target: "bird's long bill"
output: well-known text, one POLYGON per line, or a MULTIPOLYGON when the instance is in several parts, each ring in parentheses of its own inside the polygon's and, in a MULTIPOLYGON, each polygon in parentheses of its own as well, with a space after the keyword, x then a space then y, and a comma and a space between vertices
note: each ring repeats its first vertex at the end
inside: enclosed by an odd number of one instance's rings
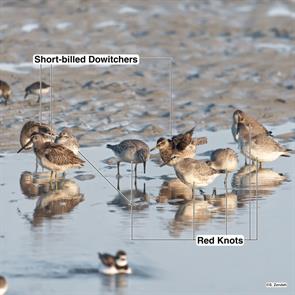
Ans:
POLYGON ((28 95, 28 92, 26 92, 24 96, 24 99, 26 99, 28 95))
POLYGON ((32 143, 32 139, 30 139, 26 144, 17 151, 17 153, 19 153, 24 149, 30 144, 32 143))
POLYGON ((235 139, 238 140, 239 138, 240 129, 241 127, 240 128, 241 124, 239 122, 236 127, 236 132, 235 139))
POLYGON ((151 152, 155 150, 156 148, 157 150, 157 146, 156 146, 151 149, 150 150, 151 152))

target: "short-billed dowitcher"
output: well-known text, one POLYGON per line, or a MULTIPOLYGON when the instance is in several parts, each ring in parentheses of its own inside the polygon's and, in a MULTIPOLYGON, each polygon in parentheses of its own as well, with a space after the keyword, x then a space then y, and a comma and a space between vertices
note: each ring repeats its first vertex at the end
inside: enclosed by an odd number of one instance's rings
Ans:
POLYGON ((243 123, 249 125, 251 128, 252 132, 252 136, 257 136, 255 135, 262 134, 271 135, 272 132, 267 130, 264 126, 251 116, 240 110, 236 110, 233 114, 233 116, 232 133, 235 141, 238 142, 238 138, 237 129, 239 123, 243 123))
MULTIPOLYGON (((21 149, 30 150, 33 146, 33 142, 32 144, 31 139, 32 135, 38 133, 42 135, 44 141, 53 141, 55 136, 55 131, 48 124, 36 122, 34 121, 27 121, 23 126, 20 133, 20 141, 21 149)), ((38 162, 36 157, 36 173, 38 168, 38 162)))
POLYGON ((229 148, 221 148, 212 152, 210 157, 210 161, 207 161, 207 164, 216 170, 224 170, 226 174, 224 182, 226 186, 227 183, 228 173, 230 173, 236 170, 238 166, 238 157, 237 153, 233 150, 229 148))
POLYGON ((55 143, 60 144, 72 151, 75 155, 78 155, 79 151, 79 143, 75 136, 73 134, 71 129, 69 128, 64 128, 59 134, 55 140, 55 143))
POLYGON ((48 124, 36 122, 34 121, 27 121, 23 126, 20 133, 20 144, 23 149, 28 150, 32 148, 33 144, 31 141, 31 136, 36 133, 39 133, 43 135, 44 139, 48 141, 52 141, 55 136, 55 132, 48 124), (27 143, 30 142, 30 144, 27 143), (25 148, 23 147, 26 146, 25 148))
POLYGON ((194 188, 201 188, 207 186, 214 181, 216 177, 225 172, 224 170, 217 170, 209 166, 205 161, 197 160, 189 158, 182 158, 176 155, 173 155, 169 162, 174 168, 177 177, 184 183, 192 189, 192 197, 194 194, 194 188))
POLYGON ((242 153, 247 157, 254 161, 258 161, 261 168, 262 162, 271 162, 279 158, 280 156, 289 157, 291 150, 286 148, 282 146, 270 136, 266 134, 260 134, 252 136, 252 130, 253 130, 250 126, 245 124, 239 123, 238 125, 237 132, 239 140, 239 145, 242 153))
POLYGON ((6 292, 8 288, 8 284, 5 278, 6 277, 0 276, 0 295, 4 295, 6 292))
POLYGON ((120 173, 119 169, 120 165, 120 162, 134 163, 135 165, 135 178, 137 175, 137 164, 142 163, 144 168, 144 174, 146 171, 146 163, 150 156, 150 153, 149 148, 147 144, 140 140, 134 139, 129 139, 123 141, 116 145, 107 144, 107 146, 106 147, 112 150, 118 158, 117 165, 117 174, 119 177, 120 173))
MULTIPOLYGON (((41 166, 51 171, 50 182, 52 184, 52 177, 55 172, 55 180, 57 184, 57 174, 58 172, 62 173, 67 170, 73 168, 79 168, 83 165, 84 161, 79 158, 70 150, 61 145, 49 142, 44 141, 44 137, 40 134, 34 134, 31 139, 27 144, 28 146, 32 141, 33 145, 34 151, 36 155, 40 162, 41 166)), ((19 153, 22 149, 26 149, 26 144, 23 148, 18 151, 19 153)))
POLYGON ((194 129, 193 127, 192 129, 182 134, 177 135, 172 137, 171 139, 167 139, 162 137, 158 139, 155 147, 150 150, 152 151, 157 148, 159 150, 161 158, 165 164, 170 166, 169 161, 172 155, 177 155, 183 158, 194 158, 196 153, 196 146, 208 143, 207 142, 207 137, 193 138, 192 137, 194 129))
POLYGON ((125 251, 119 250, 116 254, 115 256, 106 253, 100 254, 102 253, 98 253, 98 256, 104 266, 103 268, 100 268, 100 272, 107 275, 126 274, 131 274, 133 270, 129 267, 127 258, 127 254, 125 251))
POLYGON ((25 94, 24 99, 26 99, 29 94, 30 96, 30 94, 38 96, 38 98, 37 102, 41 101, 40 100, 40 96, 45 94, 49 93, 50 89, 50 85, 42 81, 41 84, 41 92, 40 89, 40 81, 39 81, 32 83, 32 84, 25 88, 25 94))
POLYGON ((10 87, 8 83, 2 80, 0 80, 0 97, 3 97, 4 98, 4 102, 6 106, 7 104, 9 99, 10 99, 12 92, 10 87))

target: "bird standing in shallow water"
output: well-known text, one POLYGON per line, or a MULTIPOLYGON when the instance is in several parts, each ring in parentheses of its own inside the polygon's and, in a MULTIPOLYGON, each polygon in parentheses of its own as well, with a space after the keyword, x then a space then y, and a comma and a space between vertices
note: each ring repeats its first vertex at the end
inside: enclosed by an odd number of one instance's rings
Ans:
POLYGON ((131 274, 133 270, 129 267, 127 259, 127 255, 125 251, 119 250, 116 254, 115 256, 105 253, 104 254, 98 253, 98 255, 102 263, 105 267, 100 269, 100 272, 107 275, 124 274, 131 274))
POLYGON ((27 150, 31 149, 33 147, 33 143, 29 141, 31 141, 31 139, 32 135, 38 133, 44 135, 44 139, 48 141, 52 141, 55 136, 55 132, 48 124, 36 122, 34 121, 27 121, 23 126, 20 133, 20 143, 21 147, 27 150), (30 142, 30 144, 27 143, 30 142), (26 146, 25 148, 23 147, 26 146))
MULTIPOLYGON (((43 136, 40 134, 34 134, 31 139, 26 145, 33 143, 34 151, 37 157, 40 162, 41 166, 51 171, 50 182, 52 186, 52 177, 55 172, 55 182, 57 186, 57 172, 62 173, 67 170, 73 168, 79 168, 83 166, 84 161, 79 158, 70 150, 61 145, 49 142, 45 142, 43 136)), ((25 146, 17 152, 19 152, 27 146, 25 146)))
POLYGON ((64 128, 59 134, 55 140, 56 145, 57 144, 60 144, 72 151, 75 155, 78 155, 79 151, 79 143, 77 139, 73 134, 70 128, 64 128))
POLYGON ((182 134, 177 134, 179 135, 174 136, 170 139, 163 138, 159 138, 155 147, 150 150, 152 151, 157 148, 159 150, 161 158, 165 164, 171 166, 169 163, 169 160, 173 155, 177 155, 182 158, 194 158, 196 153, 196 146, 208 143, 207 142, 207 137, 202 137, 193 139, 192 134, 193 136, 194 128, 192 129, 182 134))
POLYGON ((147 144, 140 140, 134 139, 128 139, 130 140, 125 140, 116 145, 107 144, 107 146, 106 147, 112 150, 118 158, 117 165, 117 176, 120 176, 120 172, 119 168, 120 166, 120 162, 134 163, 135 165, 135 177, 137 177, 137 164, 142 163, 144 168, 144 173, 146 173, 146 163, 150 156, 150 153, 149 148, 147 144))
POLYGON ((216 170, 225 170, 226 175, 225 178, 224 183, 227 187, 227 182, 228 174, 236 170, 238 166, 238 156, 235 151, 229 148, 223 148, 215 150, 211 154, 210 161, 206 161, 208 165, 216 170))
POLYGON ((192 199, 194 195, 194 188, 199 188, 207 186, 214 181, 216 177, 225 172, 224 170, 218 170, 214 169, 208 165, 205 161, 197 160, 189 158, 182 158, 176 155, 173 155, 169 162, 174 168, 176 175, 181 181, 192 189, 192 199))
POLYGON ((258 161, 261 169, 263 162, 271 162, 277 159, 281 156, 290 157, 290 152, 293 151, 282 146, 277 142, 270 136, 265 134, 260 134, 253 136, 252 133, 252 129, 250 126, 243 123, 238 124, 237 132, 239 140, 238 142, 242 153, 247 157, 254 161, 258 161))
POLYGON ((8 284, 6 280, 3 276, 0 276, 0 295, 4 295, 6 292, 8 288, 8 284))
POLYGON ((267 130, 264 126, 251 116, 240 110, 236 110, 233 114, 233 116, 232 133, 235 141, 238 142, 238 123, 242 123, 246 124, 250 126, 252 131, 252 136, 255 136, 259 134, 271 135, 273 133, 272 132, 267 130))
MULTIPOLYGON (((29 150, 33 147, 33 143, 31 140, 32 135, 37 133, 41 135, 43 137, 43 141, 46 142, 52 142, 54 139, 55 135, 55 131, 48 124, 36 122, 34 121, 27 121, 23 126, 20 133, 20 139, 19 137, 21 148, 21 149, 28 150, 29 150)), ((38 161, 36 157, 36 171, 37 173, 38 165, 38 161)))
POLYGON ((49 93, 50 89, 50 85, 42 81, 41 84, 41 92, 40 89, 40 81, 39 81, 32 83, 32 84, 25 88, 25 94, 24 99, 26 99, 28 95, 32 94, 33 95, 37 95, 38 97, 37 103, 38 102, 40 102, 41 93, 43 95, 49 93))
POLYGON ((4 98, 4 102, 6 106, 7 104, 9 99, 10 99, 12 92, 10 87, 8 83, 2 80, 0 80, 0 97, 3 97, 4 98))

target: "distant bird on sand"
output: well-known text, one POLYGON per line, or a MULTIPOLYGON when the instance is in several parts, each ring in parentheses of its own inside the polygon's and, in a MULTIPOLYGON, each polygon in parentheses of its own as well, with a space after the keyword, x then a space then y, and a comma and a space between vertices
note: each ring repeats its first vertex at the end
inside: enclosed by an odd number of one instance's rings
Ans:
POLYGON ((40 100, 41 95, 45 95, 45 94, 49 93, 50 89, 50 85, 42 81, 41 84, 41 92, 40 89, 40 81, 37 81, 25 88, 25 94, 24 99, 26 99, 29 94, 38 96, 38 98, 37 102, 41 101, 40 100))
POLYGON ((0 97, 3 97, 4 98, 4 102, 6 106, 7 104, 9 99, 10 99, 12 92, 10 87, 8 83, 2 80, 0 80, 0 97))

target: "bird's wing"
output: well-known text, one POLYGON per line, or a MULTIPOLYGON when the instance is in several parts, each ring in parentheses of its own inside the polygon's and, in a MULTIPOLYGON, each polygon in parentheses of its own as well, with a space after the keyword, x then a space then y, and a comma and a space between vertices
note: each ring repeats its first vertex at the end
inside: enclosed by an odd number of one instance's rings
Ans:
POLYGON ((101 254, 102 253, 98 253, 98 255, 102 263, 106 266, 110 267, 115 265, 115 257, 109 254, 105 253, 101 254))
POLYGON ((79 158, 70 150, 58 144, 48 142, 44 144, 44 153, 46 158, 51 162, 57 165, 82 164, 85 162, 79 158))
POLYGON ((185 149, 192 141, 192 137, 195 127, 192 128, 192 129, 188 131, 183 134, 180 134, 172 137, 172 140, 173 144, 178 151, 181 151, 185 149))

